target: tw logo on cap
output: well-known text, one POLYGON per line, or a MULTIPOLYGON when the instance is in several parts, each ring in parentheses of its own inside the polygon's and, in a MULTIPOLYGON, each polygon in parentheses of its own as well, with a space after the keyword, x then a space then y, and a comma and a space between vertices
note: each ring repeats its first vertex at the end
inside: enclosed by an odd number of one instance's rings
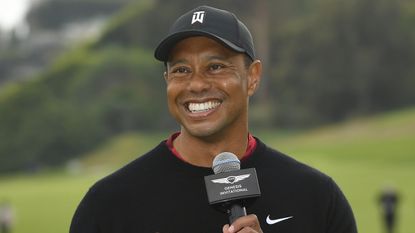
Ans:
POLYGON ((193 24, 197 22, 203 23, 205 12, 206 11, 196 11, 198 12, 194 12, 193 15, 191 24, 193 24))

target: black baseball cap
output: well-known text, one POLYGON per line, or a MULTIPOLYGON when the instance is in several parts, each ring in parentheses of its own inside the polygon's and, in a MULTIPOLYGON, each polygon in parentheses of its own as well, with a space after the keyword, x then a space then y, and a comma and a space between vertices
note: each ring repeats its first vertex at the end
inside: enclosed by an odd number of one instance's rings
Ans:
POLYGON ((156 49, 154 55, 157 60, 166 62, 169 57, 171 49, 180 41, 186 38, 194 36, 206 36, 215 39, 227 47, 237 52, 244 53, 248 55, 253 61, 255 58, 255 53, 252 36, 248 29, 233 13, 220 9, 208 6, 200 6, 179 17, 170 28, 169 33, 159 44, 156 49))

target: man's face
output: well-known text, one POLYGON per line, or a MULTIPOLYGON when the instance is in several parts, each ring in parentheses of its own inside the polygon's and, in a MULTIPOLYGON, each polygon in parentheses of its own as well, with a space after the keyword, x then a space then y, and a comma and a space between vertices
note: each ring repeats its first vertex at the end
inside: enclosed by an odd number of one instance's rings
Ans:
POLYGON ((173 116, 181 125, 184 132, 196 137, 206 137, 218 135, 231 135, 241 129, 247 128, 248 103, 249 96, 253 94, 259 82, 261 66, 258 61, 254 62, 251 66, 247 67, 244 61, 244 55, 233 51, 225 47, 216 41, 206 37, 190 37, 177 43, 170 53, 170 57, 168 62, 165 77, 167 84, 167 94, 169 110, 173 116))

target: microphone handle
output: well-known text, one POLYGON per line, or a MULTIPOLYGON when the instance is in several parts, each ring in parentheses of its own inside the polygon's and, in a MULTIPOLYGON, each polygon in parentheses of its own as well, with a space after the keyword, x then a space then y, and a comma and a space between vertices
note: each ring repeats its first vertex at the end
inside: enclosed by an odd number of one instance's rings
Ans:
POLYGON ((228 212, 228 216, 230 224, 232 224, 236 219, 240 217, 245 216, 247 215, 246 210, 246 208, 237 203, 232 203, 230 207, 227 212, 228 212))

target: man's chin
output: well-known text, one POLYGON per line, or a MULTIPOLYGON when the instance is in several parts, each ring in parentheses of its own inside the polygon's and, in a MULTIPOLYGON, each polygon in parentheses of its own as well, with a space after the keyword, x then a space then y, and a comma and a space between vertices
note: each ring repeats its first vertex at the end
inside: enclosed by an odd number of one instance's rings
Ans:
POLYGON ((203 139, 208 140, 216 136, 217 134, 217 130, 214 128, 210 128, 205 126, 203 127, 182 127, 182 131, 186 131, 186 134, 193 137, 203 139))

